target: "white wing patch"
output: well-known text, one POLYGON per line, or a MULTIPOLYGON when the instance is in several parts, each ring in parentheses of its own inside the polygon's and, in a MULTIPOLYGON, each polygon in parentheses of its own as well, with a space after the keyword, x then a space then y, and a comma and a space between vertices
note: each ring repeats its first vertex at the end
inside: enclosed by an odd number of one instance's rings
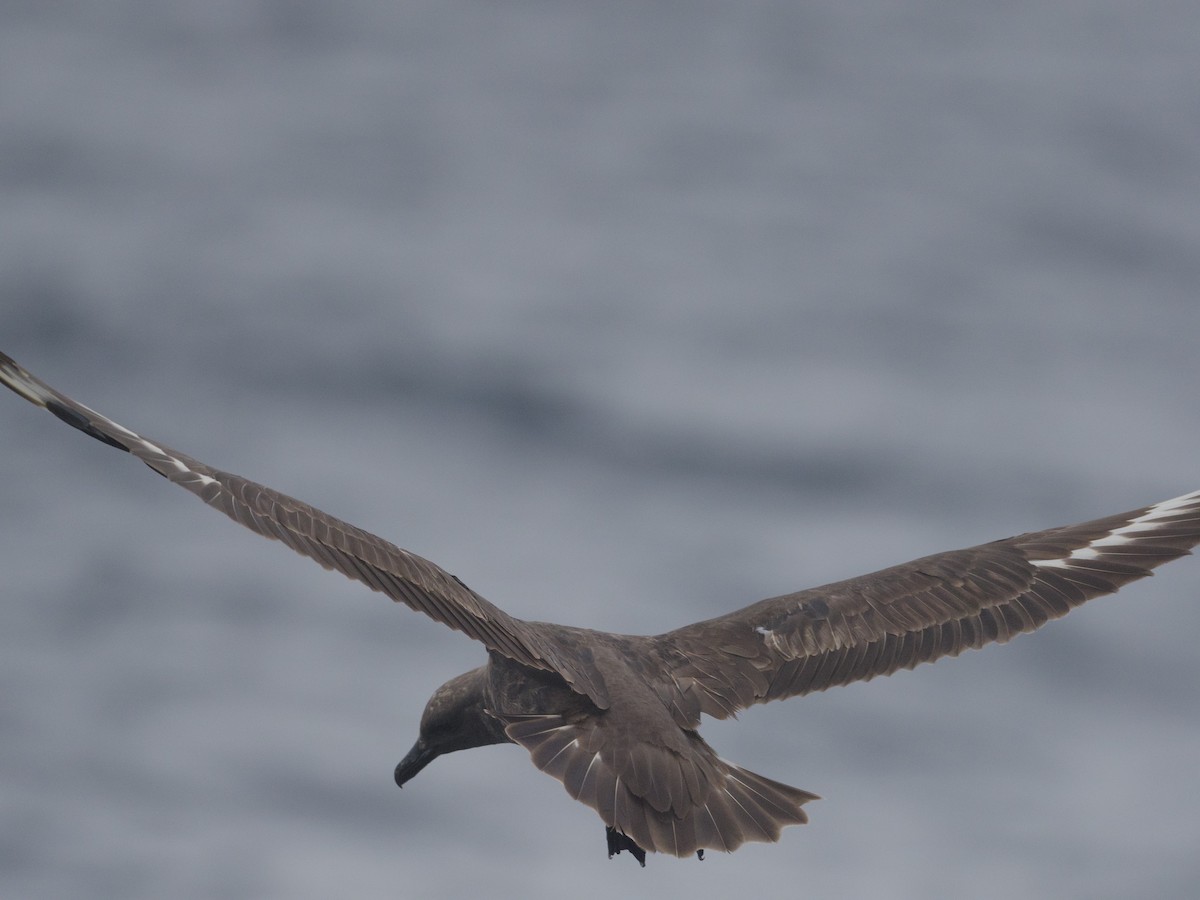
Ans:
POLYGON ((214 478, 195 471, 182 461, 163 448, 150 441, 133 431, 81 404, 76 404, 90 415, 140 448, 143 454, 152 454, 160 460, 165 461, 172 468, 182 475, 189 475, 200 484, 205 486, 218 483, 214 478))
POLYGON ((1066 557, 1055 559, 1037 559, 1029 561, 1036 567, 1069 568, 1074 561, 1095 559, 1104 557, 1104 549, 1123 545, 1150 534, 1167 524, 1175 511, 1200 501, 1200 491, 1195 491, 1178 497, 1159 502, 1148 508, 1146 512, 1083 547, 1075 549, 1066 557))
POLYGON ((106 420, 116 427, 121 428, 122 432, 128 435, 145 449, 165 460, 181 474, 190 475, 203 485, 216 484, 216 480, 209 476, 194 471, 180 460, 156 445, 110 421, 106 420))

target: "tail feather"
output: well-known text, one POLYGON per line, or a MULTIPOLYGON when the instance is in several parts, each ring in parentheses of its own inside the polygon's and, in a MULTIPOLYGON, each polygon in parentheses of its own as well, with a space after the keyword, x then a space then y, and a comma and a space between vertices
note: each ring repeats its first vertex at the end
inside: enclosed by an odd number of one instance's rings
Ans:
POLYGON ((604 741, 596 735, 596 720, 568 721, 555 714, 512 718, 505 727, 509 736, 528 750, 539 769, 559 779, 573 798, 593 808, 610 828, 643 850, 685 857, 707 849, 729 853, 747 841, 777 842, 784 827, 808 822, 802 805, 817 798, 815 794, 766 778, 721 759, 697 736, 692 737, 689 756, 645 744, 630 756, 626 772, 606 755, 604 741))

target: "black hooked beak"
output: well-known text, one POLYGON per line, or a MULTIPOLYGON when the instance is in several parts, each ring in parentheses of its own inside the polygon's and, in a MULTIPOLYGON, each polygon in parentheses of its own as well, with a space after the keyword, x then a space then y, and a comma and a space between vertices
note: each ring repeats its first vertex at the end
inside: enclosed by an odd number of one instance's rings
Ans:
POLYGON ((423 738, 418 740, 407 755, 397 764, 394 774, 394 778, 398 787, 402 787, 440 754, 428 748, 423 738))

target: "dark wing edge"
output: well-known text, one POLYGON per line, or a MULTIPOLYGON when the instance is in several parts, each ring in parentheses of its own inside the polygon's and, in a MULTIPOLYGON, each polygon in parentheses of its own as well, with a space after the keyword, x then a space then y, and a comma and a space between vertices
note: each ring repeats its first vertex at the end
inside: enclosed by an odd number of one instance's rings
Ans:
POLYGON ((437 565, 298 500, 257 483, 208 466, 184 454, 150 440, 67 397, 26 371, 8 356, 0 352, 0 383, 73 427, 106 444, 127 451, 174 484, 181 486, 247 529, 270 539, 278 540, 296 552, 365 585, 485 644, 490 649, 529 667, 560 672, 578 690, 591 696, 599 704, 608 705, 602 686, 591 683, 585 673, 574 672, 553 645, 540 639, 535 629, 493 605, 437 565))
POLYGON ((1200 540, 1200 490, 1122 514, 1022 535, 966 549, 937 554, 852 579, 762 601, 730 614, 653 637, 659 659, 670 673, 672 700, 677 706, 723 719, 753 704, 792 697, 886 674, 1029 632, 1097 596, 1113 593, 1128 582, 1150 575, 1155 567, 1187 554, 1200 540))

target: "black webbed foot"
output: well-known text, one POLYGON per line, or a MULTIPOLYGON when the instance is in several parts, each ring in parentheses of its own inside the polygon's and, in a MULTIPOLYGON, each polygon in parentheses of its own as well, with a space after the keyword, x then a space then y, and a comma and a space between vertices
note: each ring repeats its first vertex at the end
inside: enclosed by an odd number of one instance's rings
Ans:
POLYGON ((623 851, 628 851, 639 863, 641 867, 645 867, 646 851, 638 845, 629 837, 610 826, 606 826, 606 834, 608 854, 609 859, 623 851))

